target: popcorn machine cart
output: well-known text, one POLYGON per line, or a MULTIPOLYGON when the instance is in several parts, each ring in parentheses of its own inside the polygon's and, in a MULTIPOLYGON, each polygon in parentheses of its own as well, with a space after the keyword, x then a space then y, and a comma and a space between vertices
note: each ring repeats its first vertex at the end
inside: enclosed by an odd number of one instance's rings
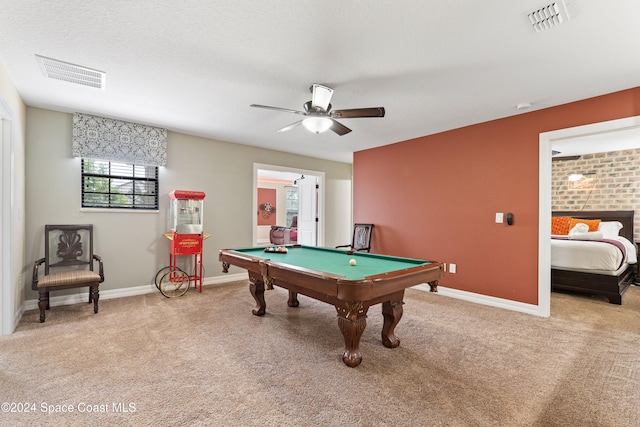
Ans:
POLYGON ((203 233, 203 208, 205 193, 195 191, 175 190, 170 193, 169 226, 170 232, 163 234, 170 242, 170 255, 169 266, 162 268, 156 275, 156 286, 166 297, 175 297, 180 296, 187 292, 192 280, 195 286, 202 293, 203 266, 202 259, 203 241, 211 235, 203 233), (192 264, 187 273, 177 265, 178 257, 192 257, 192 264))

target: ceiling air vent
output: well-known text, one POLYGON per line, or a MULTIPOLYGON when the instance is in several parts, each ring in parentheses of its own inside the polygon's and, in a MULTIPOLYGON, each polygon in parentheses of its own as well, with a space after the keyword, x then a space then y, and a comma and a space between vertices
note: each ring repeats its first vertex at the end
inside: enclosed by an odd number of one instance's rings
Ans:
POLYGON ((550 29, 570 19, 569 18, 567 7, 564 1, 558 1, 542 7, 532 12, 527 15, 532 26, 538 32, 550 29))
POLYGON ((53 59, 36 55, 36 57, 44 73, 47 77, 67 82, 100 89, 105 89, 105 81, 106 73, 77 65, 60 61, 53 59))

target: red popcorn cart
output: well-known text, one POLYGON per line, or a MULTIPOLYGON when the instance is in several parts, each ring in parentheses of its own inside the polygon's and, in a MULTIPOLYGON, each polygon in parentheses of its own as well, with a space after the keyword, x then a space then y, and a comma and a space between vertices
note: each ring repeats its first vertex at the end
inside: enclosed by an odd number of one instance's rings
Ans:
POLYGON ((203 210, 205 193, 196 191, 176 190, 169 193, 170 202, 169 215, 169 232, 162 235, 170 241, 170 264, 157 272, 155 281, 158 288, 165 296, 170 297, 180 296, 189 290, 191 280, 202 293, 203 266, 202 261, 203 241, 211 235, 203 232, 203 210), (177 265, 178 257, 193 257, 190 268, 182 268, 177 265))

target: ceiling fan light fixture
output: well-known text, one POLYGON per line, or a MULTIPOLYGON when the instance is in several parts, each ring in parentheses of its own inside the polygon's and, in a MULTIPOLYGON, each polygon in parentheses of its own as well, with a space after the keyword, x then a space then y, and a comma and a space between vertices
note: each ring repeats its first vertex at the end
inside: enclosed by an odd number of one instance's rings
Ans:
POLYGON ((352 130, 335 119, 338 118, 354 118, 385 117, 385 107, 361 108, 338 110, 331 110, 331 106, 330 102, 333 89, 319 84, 314 84, 310 87, 312 94, 312 100, 303 104, 304 111, 301 111, 278 107, 256 104, 250 104, 250 107, 260 108, 296 114, 306 117, 278 130, 278 132, 285 132, 297 127, 302 124, 308 131, 318 134, 330 130, 339 136, 345 135, 351 132, 352 130))
POLYGON ((326 117, 308 117, 302 121, 303 126, 309 131, 317 134, 322 133, 328 130, 332 125, 332 120, 326 117))
POLYGON ((317 107, 323 110, 323 111, 327 111, 330 102, 333 94, 333 89, 323 85, 317 84, 313 84, 310 89, 313 95, 312 104, 313 107, 317 107))

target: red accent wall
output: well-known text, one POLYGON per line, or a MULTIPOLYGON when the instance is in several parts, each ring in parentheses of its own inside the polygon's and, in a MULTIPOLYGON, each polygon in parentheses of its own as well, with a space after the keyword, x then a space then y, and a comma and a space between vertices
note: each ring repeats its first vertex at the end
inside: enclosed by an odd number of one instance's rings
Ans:
POLYGON ((537 305, 538 273, 538 213, 539 133, 640 115, 640 87, 598 97, 453 130, 354 153, 354 222, 375 223, 371 252, 421 258, 457 264, 457 274, 445 273, 441 286, 537 305), (495 223, 495 212, 513 212, 514 226, 495 223))

